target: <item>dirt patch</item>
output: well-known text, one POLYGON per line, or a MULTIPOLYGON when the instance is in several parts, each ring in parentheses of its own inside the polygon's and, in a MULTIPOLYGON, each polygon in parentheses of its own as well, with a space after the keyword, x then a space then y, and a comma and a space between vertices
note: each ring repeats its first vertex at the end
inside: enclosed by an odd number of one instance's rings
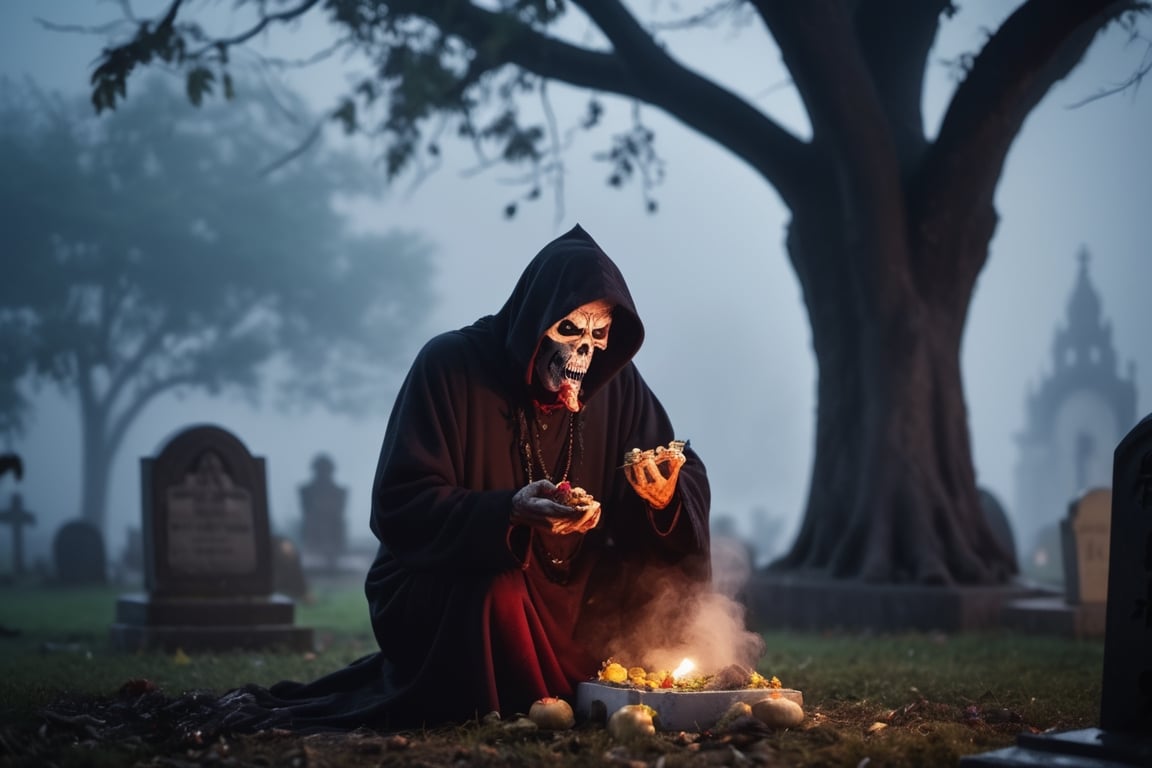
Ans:
POLYGON ((615 742, 601 725, 586 722, 564 732, 542 731, 525 718, 487 720, 431 730, 382 733, 365 728, 350 732, 302 734, 279 729, 250 734, 227 733, 215 694, 191 692, 172 699, 143 681, 132 681, 116 697, 59 699, 26 723, 5 725, 0 731, 0 762, 12 766, 87 766, 116 765, 182 768, 217 766, 233 768, 403 766, 488 766, 504 768, 531 768, 535 766, 626 766, 630 768, 732 765, 787 766, 876 764, 893 765, 954 764, 961 755, 1010 745, 1019 731, 1031 729, 1015 712, 975 706, 959 707, 921 700, 897 710, 878 711, 857 703, 843 702, 811 709, 798 729, 772 730, 753 718, 740 718, 718 731, 662 733, 624 743, 615 742))

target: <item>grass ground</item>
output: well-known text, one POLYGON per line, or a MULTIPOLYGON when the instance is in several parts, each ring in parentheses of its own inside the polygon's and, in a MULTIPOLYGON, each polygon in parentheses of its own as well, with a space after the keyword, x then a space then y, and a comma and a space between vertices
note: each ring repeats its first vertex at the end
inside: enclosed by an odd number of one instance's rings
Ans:
POLYGON ((107 635, 117 589, 0 589, 0 765, 297 765, 481 765, 504 766, 569 765, 661 765, 904 766, 955 765, 961 755, 1009 746, 1021 731, 1069 730, 1096 725, 1103 645, 1100 641, 1020 635, 1004 632, 957 635, 923 634, 878 635, 765 632, 767 650, 758 668, 804 693, 806 717, 801 728, 768 733, 753 726, 725 733, 663 734, 638 744, 615 744, 601 727, 588 724, 560 734, 523 732, 510 723, 478 723, 426 732, 384 735, 365 731, 347 735, 302 737, 277 732, 200 744, 112 743, 82 717, 69 724, 45 719, 44 708, 60 699, 113 701, 125 681, 147 679, 160 696, 177 697, 190 690, 221 692, 249 682, 265 685, 284 679, 308 680, 338 668, 374 648, 358 586, 318 588, 314 601, 297 606, 297 623, 316 629, 317 653, 240 653, 209 655, 115 654, 108 650, 107 635))

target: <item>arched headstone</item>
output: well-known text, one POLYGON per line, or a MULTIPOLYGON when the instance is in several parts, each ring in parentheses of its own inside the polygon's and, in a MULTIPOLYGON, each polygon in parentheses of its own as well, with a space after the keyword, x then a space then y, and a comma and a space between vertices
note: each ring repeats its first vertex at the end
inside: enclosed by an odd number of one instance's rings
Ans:
POLYGON ((62 586, 82 586, 103 585, 107 583, 107 560, 104 537, 99 528, 85 520, 73 520, 63 525, 56 533, 53 543, 53 553, 57 580, 62 586))
POLYGON ((154 458, 141 459, 144 563, 146 593, 120 596, 117 606, 117 619, 110 629, 113 648, 132 651, 144 648, 218 650, 275 646, 308 651, 312 644, 312 630, 293 626, 295 603, 285 595, 275 594, 264 459, 253 456, 235 435, 215 425, 189 427, 173 436, 154 458))

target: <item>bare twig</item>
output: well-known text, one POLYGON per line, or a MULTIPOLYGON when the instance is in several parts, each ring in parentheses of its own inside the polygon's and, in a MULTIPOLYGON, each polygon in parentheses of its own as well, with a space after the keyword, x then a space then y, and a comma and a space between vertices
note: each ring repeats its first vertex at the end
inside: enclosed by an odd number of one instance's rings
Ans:
POLYGON ((1076 109, 1103 98, 1117 94, 1127 90, 1136 91, 1152 69, 1152 41, 1145 40, 1147 46, 1140 65, 1129 77, 1117 84, 1101 90, 1094 94, 1084 98, 1069 105, 1068 109, 1076 109))
MULTIPOLYGON (((256 23, 248 29, 231 37, 216 38, 203 47, 188 54, 188 58, 196 59, 211 51, 243 44, 264 31, 270 24, 287 21, 300 17, 319 4, 321 0, 304 0, 300 5, 277 13, 262 15, 256 23)), ((182 0, 174 0, 174 7, 179 5, 182 0)))
POLYGON ((260 170, 258 175, 266 176, 271 174, 288 163, 302 155, 312 147, 321 136, 324 123, 324 120, 318 120, 310 132, 299 145, 260 170))

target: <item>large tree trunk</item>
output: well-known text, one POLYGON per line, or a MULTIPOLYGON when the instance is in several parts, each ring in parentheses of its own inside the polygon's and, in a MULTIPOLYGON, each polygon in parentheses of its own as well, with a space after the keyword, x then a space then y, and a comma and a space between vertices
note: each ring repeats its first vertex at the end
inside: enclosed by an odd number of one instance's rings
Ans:
POLYGON ((106 410, 98 399, 81 394, 79 401, 79 412, 81 423, 81 447, 82 481, 80 492, 80 518, 90 523, 106 535, 108 481, 115 447, 110 445, 107 436, 107 417, 106 410))
MULTIPOLYGON (((927 247, 905 231, 871 232, 842 211, 843 189, 833 195, 822 194, 795 208, 787 246, 809 309, 818 374, 814 468, 804 520, 792 548, 774 567, 819 576, 894 583, 949 584, 999 584, 1015 573, 1015 553, 1002 551, 982 511, 975 482, 959 359, 962 333, 973 284, 940 274, 915 274, 913 264, 932 264, 943 270, 960 259, 982 261, 995 218, 990 207, 977 227, 967 222, 969 237, 937 241, 937 253, 911 252, 916 244, 927 247), (977 249, 968 255, 953 252, 956 248, 977 249)), ((908 220, 902 197, 888 202, 901 210, 898 215, 877 217, 888 222, 908 220)))

